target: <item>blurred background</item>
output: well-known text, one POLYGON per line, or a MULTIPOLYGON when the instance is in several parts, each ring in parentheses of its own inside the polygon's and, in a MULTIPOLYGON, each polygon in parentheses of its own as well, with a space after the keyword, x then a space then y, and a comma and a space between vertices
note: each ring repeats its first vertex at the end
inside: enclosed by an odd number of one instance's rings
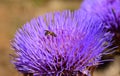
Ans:
MULTIPOLYGON (((44 15, 45 13, 57 11, 61 11, 67 9, 74 10, 79 8, 81 1, 82 0, 0 0, 0 76, 22 76, 22 74, 17 72, 13 65, 10 62, 10 58, 9 54, 13 53, 14 52, 10 47, 10 40, 13 38, 16 31, 16 30, 28 21, 32 20, 31 19, 40 15, 44 15)), ((94 76, 120 76, 120 56, 116 56, 113 58, 115 58, 114 62, 111 62, 108 66, 107 64, 107 68, 102 67, 94 72, 94 76)))

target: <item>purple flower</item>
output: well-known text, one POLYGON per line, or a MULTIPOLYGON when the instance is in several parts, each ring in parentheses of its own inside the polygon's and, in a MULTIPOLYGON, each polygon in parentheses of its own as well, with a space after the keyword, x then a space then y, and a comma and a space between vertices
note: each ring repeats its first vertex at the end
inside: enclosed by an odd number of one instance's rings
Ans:
POLYGON ((72 76, 81 75, 82 72, 85 76, 90 76, 91 69, 102 63, 101 56, 105 54, 108 54, 109 50, 105 52, 104 51, 105 48, 109 47, 109 43, 108 41, 106 46, 106 39, 104 36, 104 32, 106 32, 102 26, 104 25, 96 17, 85 14, 85 12, 81 12, 77 10, 77 11, 72 12, 68 11, 49 13, 44 16, 40 16, 37 18, 32 19, 30 22, 26 23, 23 27, 18 30, 16 34, 14 39, 13 39, 11 44, 13 49, 15 50, 15 56, 13 62, 18 71, 22 72, 25 75, 30 74, 34 76, 72 76))
POLYGON ((119 51, 118 51, 114 52, 118 54, 119 52, 120 54, 120 52, 119 48, 120 50, 120 0, 84 0, 82 4, 81 5, 81 10, 83 10, 88 11, 86 12, 92 15, 94 14, 98 15, 98 16, 102 21, 104 25, 104 26, 108 31, 109 32, 113 33, 114 34, 113 38, 114 42, 113 44, 112 42, 113 46, 118 46, 118 49, 119 51))
POLYGON ((88 13, 92 13, 93 15, 93 13, 98 15, 103 21, 106 25, 105 27, 110 31, 114 33, 120 33, 120 0, 84 0, 81 6, 81 9, 83 9, 87 11, 88 13))

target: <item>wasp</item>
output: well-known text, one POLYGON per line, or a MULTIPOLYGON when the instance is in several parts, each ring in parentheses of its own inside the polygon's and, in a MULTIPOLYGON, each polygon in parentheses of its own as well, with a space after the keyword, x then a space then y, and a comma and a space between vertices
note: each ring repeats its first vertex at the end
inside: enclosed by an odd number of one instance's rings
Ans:
POLYGON ((54 37, 58 36, 53 32, 48 30, 45 30, 45 36, 50 35, 54 37))

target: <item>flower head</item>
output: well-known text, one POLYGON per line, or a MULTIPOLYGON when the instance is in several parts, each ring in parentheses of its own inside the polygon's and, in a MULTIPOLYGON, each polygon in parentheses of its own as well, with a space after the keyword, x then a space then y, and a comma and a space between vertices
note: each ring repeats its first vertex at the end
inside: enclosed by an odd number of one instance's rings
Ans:
POLYGON ((81 8, 85 10, 89 13, 93 13, 98 15, 103 21, 107 26, 105 27, 110 31, 116 33, 120 33, 120 29, 119 31, 120 27, 120 0, 85 0, 84 2, 83 0, 83 4, 82 2, 81 8))
POLYGON ((13 62, 17 69, 19 71, 25 74, 33 74, 33 76, 74 76, 82 73, 88 76, 89 75, 92 68, 102 63, 101 58, 102 54, 107 54, 108 51, 104 52, 102 51, 110 45, 109 42, 107 46, 103 45, 106 41, 106 39, 103 34, 104 34, 105 30, 103 29, 101 21, 97 20, 97 18, 86 14, 77 10, 77 11, 72 12, 68 11, 49 13, 44 16, 40 16, 37 18, 32 19, 30 22, 26 23, 23 27, 18 30, 16 34, 14 39, 13 39, 11 44, 13 49, 15 50, 16 58, 15 56, 13 62))
MULTIPOLYGON (((103 22, 106 29, 110 32, 115 34, 113 37, 113 39, 115 42, 114 41, 113 46, 117 46, 115 45, 119 46, 120 49, 120 0, 84 0, 81 6, 81 9, 86 10, 88 13, 93 14, 97 14, 99 17, 103 22)), ((120 50, 117 52, 120 53, 120 50)))

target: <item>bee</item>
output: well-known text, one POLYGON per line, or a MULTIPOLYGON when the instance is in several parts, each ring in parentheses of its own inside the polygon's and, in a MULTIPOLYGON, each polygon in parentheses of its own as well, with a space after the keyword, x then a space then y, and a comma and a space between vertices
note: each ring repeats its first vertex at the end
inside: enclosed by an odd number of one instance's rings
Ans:
POLYGON ((24 73, 24 75, 22 76, 33 76, 33 73, 24 73))
POLYGON ((45 36, 50 35, 54 37, 58 36, 53 32, 48 30, 45 30, 45 36))

